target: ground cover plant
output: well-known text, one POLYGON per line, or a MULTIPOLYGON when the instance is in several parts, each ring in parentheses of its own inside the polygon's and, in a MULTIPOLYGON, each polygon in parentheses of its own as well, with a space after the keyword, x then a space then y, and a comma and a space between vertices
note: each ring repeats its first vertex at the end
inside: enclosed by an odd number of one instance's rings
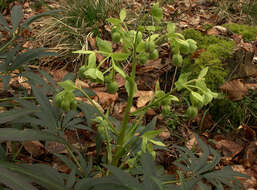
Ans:
POLYGON ((37 24, 42 25, 42 30, 35 37, 37 41, 54 50, 60 54, 63 60, 69 59, 66 62, 82 62, 81 58, 76 59, 76 55, 71 53, 73 51, 82 48, 87 40, 90 34, 95 35, 100 34, 98 33, 104 29, 103 27, 106 22, 106 20, 110 14, 118 14, 121 6, 120 0, 105 0, 101 1, 81 0, 61 0, 58 9, 62 10, 61 12, 53 17, 48 17, 42 20, 37 24))
MULTIPOLYGON (((108 25, 107 30, 95 38, 95 48, 83 45, 71 53, 83 57, 83 61, 77 72, 67 74, 58 82, 47 72, 31 65, 34 60, 42 56, 58 56, 58 54, 46 51, 46 49, 27 49, 19 45, 18 39, 24 28, 41 16, 61 14, 60 10, 43 13, 22 22, 22 10, 20 6, 14 6, 11 11, 11 22, 6 21, 4 16, 0 14, 0 23, 3 29, 7 31, 7 39, 1 47, 0 51, 1 55, 0 80, 8 90, 11 79, 22 79, 22 86, 15 90, 15 94, 9 94, 0 99, 0 188, 7 189, 92 189, 155 189, 222 189, 226 188, 235 189, 243 189, 236 177, 247 178, 247 176, 232 170, 217 150, 213 149, 218 142, 220 137, 213 141, 202 135, 192 134, 194 142, 186 145, 182 143, 165 141, 161 137, 164 129, 159 129, 159 122, 164 117, 178 116, 184 118, 179 122, 188 123, 186 129, 190 131, 190 124, 197 121, 203 110, 207 110, 202 117, 202 126, 211 103, 218 109, 214 113, 219 113, 220 105, 216 104, 214 100, 222 97, 220 93, 214 92, 219 90, 219 85, 225 82, 225 76, 227 72, 222 65, 227 57, 232 56, 235 45, 231 39, 206 36, 194 30, 187 30, 183 33, 179 32, 175 23, 163 21, 164 13, 159 3, 153 3, 143 11, 142 19, 138 19, 132 24, 127 19, 127 12, 124 8, 116 15, 105 20, 108 25), (166 64, 175 71, 170 81, 169 88, 164 90, 160 79, 153 86, 153 95, 144 105, 133 110, 136 94, 141 90, 137 80, 139 69, 162 59, 166 60, 166 64), (115 95, 123 93, 122 98, 126 99, 125 107, 121 118, 115 118, 110 108, 105 109, 95 100, 96 94, 92 86, 104 88, 109 95, 115 95), (157 164, 161 150, 168 155, 174 155, 175 159, 168 158, 171 163, 167 166, 157 164), (27 147, 38 149, 48 147, 43 159, 41 154, 35 155, 33 150, 27 147), (85 137, 93 141, 93 154, 88 154, 92 148, 88 141, 81 142, 85 137), (53 151, 49 146, 60 147, 63 151, 53 151), (196 56, 198 49, 206 49, 201 55, 196 56), (121 93, 120 80, 124 81, 124 89, 121 93), (149 111, 160 113, 149 117, 149 111), (164 59, 164 55, 170 58, 164 59), (121 79, 117 80, 118 75, 121 79)), ((240 109, 239 114, 246 110, 240 119, 239 124, 255 124, 255 92, 254 90, 237 105, 234 101, 230 104, 240 109)), ((238 121, 233 119, 233 114, 232 120, 238 126, 238 121)), ((181 126, 177 126, 175 130, 179 131, 181 126)))
POLYGON ((243 36, 243 39, 246 41, 250 42, 255 40, 257 32, 257 30, 255 26, 251 26, 240 24, 242 25, 233 23, 231 24, 225 24, 224 26, 228 28, 233 32, 243 36))

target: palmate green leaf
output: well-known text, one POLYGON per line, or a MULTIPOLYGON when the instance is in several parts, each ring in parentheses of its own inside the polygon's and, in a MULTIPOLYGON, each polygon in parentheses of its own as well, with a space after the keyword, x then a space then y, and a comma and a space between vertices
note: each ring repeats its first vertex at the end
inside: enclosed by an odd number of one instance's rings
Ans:
POLYGON ((86 161, 80 152, 78 152, 79 162, 81 166, 82 172, 84 172, 84 176, 87 177, 89 177, 90 172, 92 169, 93 165, 93 161, 92 157, 89 157, 89 161, 87 163, 86 161))
POLYGON ((160 141, 156 141, 156 140, 149 139, 149 141, 153 144, 157 145, 158 146, 166 147, 166 145, 160 141))
POLYGON ((204 184, 202 181, 199 181, 197 184, 200 189, 203 190, 211 190, 212 189, 211 185, 204 184))
MULTIPOLYGON (((76 184, 75 189, 76 190, 131 190, 133 189, 131 188, 125 187, 125 186, 120 184, 120 183, 117 179, 112 176, 111 177, 95 178, 90 178, 81 180, 80 182, 76 184)), ((133 190, 142 190, 140 189, 135 189, 135 187, 133 190)))
POLYGON ((58 119, 58 114, 54 108, 54 106, 50 104, 48 97, 44 94, 40 88, 38 88, 31 84, 33 93, 35 95, 37 102, 40 104, 39 109, 42 111, 35 114, 35 115, 39 116, 40 119, 44 121, 47 125, 46 127, 49 129, 53 131, 56 131, 58 127, 57 123, 58 119))
POLYGON ((25 116, 33 113, 39 110, 30 109, 32 110, 22 109, 13 109, 13 110, 0 113, 0 124, 1 124, 12 121, 25 116))
POLYGON ((162 190, 163 188, 162 182, 157 178, 156 169, 155 162, 154 164, 153 157, 148 153, 144 153, 141 158, 141 162, 143 169, 143 180, 144 190, 162 190))
POLYGON ((92 120, 99 116, 101 116, 101 115, 97 109, 91 105, 89 104, 84 103, 80 103, 78 106, 82 111, 86 119, 87 124, 90 128, 91 127, 93 122, 95 122, 92 120))
POLYGON ((20 54, 19 55, 15 57, 14 62, 9 68, 11 71, 16 69, 22 66, 26 63, 27 63, 32 60, 36 59, 40 57, 47 56, 56 56, 59 54, 52 52, 47 52, 46 49, 42 48, 33 48, 35 49, 30 49, 24 53, 20 54))
POLYGON ((17 6, 17 5, 13 7, 11 11, 11 16, 12 28, 11 33, 13 33, 18 27, 22 19, 23 15, 22 11, 22 7, 21 6, 17 6))
POLYGON ((217 187, 221 184, 225 184, 232 188, 232 189, 239 190, 240 190, 242 185, 235 177, 238 177, 249 178, 249 176, 233 171, 230 166, 227 166, 223 168, 223 169, 210 172, 204 174, 203 176, 206 180, 210 182, 217 187), (216 181, 216 185, 215 183, 216 181))
POLYGON ((208 165, 208 159, 210 154, 209 147, 198 137, 199 136, 195 134, 196 139, 203 153, 202 154, 199 159, 194 159, 192 163, 192 172, 197 173, 198 173, 198 169, 199 171, 202 167, 206 166, 207 163, 208 165))
POLYGON ((102 72, 96 68, 91 68, 87 69, 84 73, 85 76, 89 78, 94 80, 98 79, 102 81, 104 81, 104 76, 102 72))
POLYGON ((152 139, 158 135, 163 131, 160 130, 153 130, 145 132, 142 136, 148 138, 148 139, 152 139))
POLYGON ((91 53, 88 58, 88 68, 96 68, 96 54, 95 53, 91 53))
POLYGON ((68 189, 71 189, 74 184, 75 184, 76 180, 76 175, 75 177, 76 171, 74 168, 71 173, 69 175, 66 186, 68 189))
POLYGON ((181 73, 178 80, 175 82, 176 87, 178 91, 179 91, 183 89, 185 84, 188 80, 189 76, 192 74, 190 73, 181 73))
POLYGON ((28 79, 29 83, 37 86, 41 86, 42 92, 46 93, 44 94, 49 94, 57 92, 56 91, 56 89, 49 85, 47 81, 42 79, 42 76, 41 76, 37 73, 32 72, 28 70, 23 73, 23 76, 28 79))
POLYGON ((151 9, 151 13, 154 18, 158 21, 159 21, 163 18, 163 14, 162 10, 159 6, 159 3, 155 3, 151 9))
POLYGON ((203 103, 203 96, 196 92, 192 91, 191 92, 192 97, 196 99, 196 101, 198 101, 202 103, 203 103))
POLYGON ((128 59, 128 58, 130 55, 130 53, 113 53, 111 57, 115 60, 118 61, 123 61, 127 59, 128 59))
POLYGON ((1 166, 0 167, 0 182, 8 187, 9 187, 13 190, 37 190, 37 188, 36 188, 30 184, 30 180, 20 175, 5 168, 1 166))
POLYGON ((123 78, 126 78, 127 76, 127 74, 118 66, 113 62, 112 62, 114 70, 120 74, 123 78))
POLYGON ((119 180, 121 184, 127 187, 133 188, 137 188, 140 189, 142 187, 135 178, 131 176, 122 170, 114 166, 108 165, 110 166, 106 165, 105 167, 110 170, 111 174, 114 175, 117 180, 119 180))
MULTIPOLYGON (((41 70, 38 71, 46 78, 49 83, 50 81, 51 86, 49 85, 51 89, 54 88, 55 92, 57 87, 57 86, 53 78, 50 74, 45 71, 41 70)), ((41 78, 41 80, 45 81, 45 80, 41 78)))
POLYGON ((123 22, 122 21, 116 18, 110 18, 106 19, 106 21, 114 25, 119 25, 123 22))
POLYGON ((96 38, 97 46, 98 47, 100 51, 108 53, 112 53, 112 46, 110 42, 105 40, 102 40, 102 39, 98 37, 96 38))
POLYGON ((156 174, 156 168, 155 164, 153 160, 153 157, 148 153, 143 153, 141 159, 141 163, 143 168, 143 172, 144 176, 154 176, 155 178, 156 174))
POLYGON ((46 132, 47 131, 42 131, 31 129, 26 129, 22 130, 11 128, 0 128, 0 141, 32 141, 36 140, 49 141, 55 141, 60 143, 65 144, 67 143, 65 139, 52 133, 46 132))
POLYGON ((173 23, 168 23, 167 25, 167 29, 168 33, 174 33, 175 31, 176 25, 173 23))
POLYGON ((200 71, 198 78, 202 78, 201 79, 205 77, 208 71, 208 67, 206 67, 200 71))
POLYGON ((40 164, 28 165, 19 165, 6 162, 0 161, 0 166, 7 168, 12 171, 14 171, 28 178, 34 183, 38 184, 46 188, 46 189, 63 190, 68 190, 68 188, 66 188, 64 184, 64 180, 61 175, 61 174, 58 173, 58 171, 51 167, 47 165, 40 164))
POLYGON ((146 28, 145 26, 146 30, 151 31, 156 31, 156 27, 154 26, 146 26, 146 28))
POLYGON ((73 81, 71 80, 65 80, 67 81, 59 82, 58 85, 60 86, 65 90, 67 90, 70 91, 68 90, 72 91, 76 89, 76 87, 73 81))
POLYGON ((148 38, 148 39, 152 41, 156 40, 160 35, 158 34, 154 34, 152 35, 148 38))
POLYGON ((11 30, 4 16, 0 13, 0 28, 3 28, 8 31, 12 31, 11 30))
POLYGON ((126 16, 126 10, 124 9, 123 8, 120 12, 120 20, 123 22, 125 20, 126 16))

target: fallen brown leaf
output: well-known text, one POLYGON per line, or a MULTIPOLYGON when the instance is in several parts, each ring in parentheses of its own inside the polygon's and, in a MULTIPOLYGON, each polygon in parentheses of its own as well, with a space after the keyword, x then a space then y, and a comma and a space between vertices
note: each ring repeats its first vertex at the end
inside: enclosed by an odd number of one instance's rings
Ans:
POLYGON ((222 85, 220 88, 223 92, 227 93, 230 99, 236 101, 241 100, 244 96, 248 94, 248 87, 239 79, 234 79, 236 80, 229 81, 222 85))
POLYGON ((109 94, 109 93, 99 91, 95 91, 96 95, 97 93, 98 100, 101 105, 104 109, 108 108, 113 107, 114 103, 118 98, 118 94, 117 93, 113 94, 109 94))
POLYGON ((135 97, 138 97, 137 102, 137 108, 140 108, 146 105, 154 96, 154 92, 152 91, 139 91, 139 89, 136 93, 135 97))
POLYGON ((26 151, 30 153, 32 155, 30 156, 37 157, 41 155, 44 154, 44 147, 42 143, 38 141, 25 141, 23 144, 26 151))
POLYGON ((52 153, 59 153, 57 154, 67 153, 67 150, 66 150, 64 145, 60 143, 52 141, 51 142, 47 142, 46 145, 45 149, 49 152, 52 153))
POLYGON ((244 164, 247 167, 251 167, 253 165, 257 165, 257 141, 253 141, 247 146, 245 155, 244 164))
POLYGON ((225 159, 230 160, 231 160, 238 154, 243 150, 243 146, 233 141, 227 140, 228 139, 224 139, 217 141, 216 147, 221 150, 225 158, 225 159))

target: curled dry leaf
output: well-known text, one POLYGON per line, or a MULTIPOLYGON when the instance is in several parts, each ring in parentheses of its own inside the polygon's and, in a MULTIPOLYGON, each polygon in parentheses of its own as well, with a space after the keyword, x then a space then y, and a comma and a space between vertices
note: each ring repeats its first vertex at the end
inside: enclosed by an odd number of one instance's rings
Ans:
POLYGON ((244 164, 247 167, 251 167, 253 165, 257 165, 257 141, 253 141, 247 146, 245 155, 244 164))
POLYGON ((61 154, 63 153, 67 153, 67 150, 66 150, 64 145, 60 143, 52 141, 51 142, 47 142, 46 147, 45 147, 48 152, 53 153, 61 154))
POLYGON ((220 87, 220 88, 223 92, 227 93, 230 99, 236 101, 241 100, 244 96, 248 94, 248 87, 241 81, 243 80, 237 79, 235 80, 234 80, 227 82, 220 87))
POLYGON ((238 154, 243 150, 243 146, 233 141, 227 140, 228 139, 224 139, 217 141, 216 147, 221 150, 226 160, 231 160, 238 154))
POLYGON ((59 70, 51 71, 50 72, 51 76, 52 75, 55 82, 58 82, 62 81, 62 80, 64 77, 68 72, 66 70, 60 69, 59 70))
POLYGON ((230 33, 228 29, 227 31, 227 28, 220 26, 215 26, 213 27, 207 31, 207 34, 209 35, 220 36, 218 35, 228 36, 230 33))
POLYGON ((137 108, 139 108, 145 106, 154 96, 154 92, 152 91, 137 91, 135 97, 138 97, 137 102, 137 108))
POLYGON ((93 38, 91 34, 88 38, 87 38, 92 49, 95 50, 96 48, 96 39, 94 36, 93 38))
POLYGON ((99 91, 95 91, 96 95, 97 93, 98 100, 101 105, 104 109, 106 108, 113 107, 114 103, 118 98, 118 94, 117 93, 113 94, 111 94, 104 92, 99 91))
POLYGON ((44 154, 44 148, 43 144, 38 141, 25 141, 23 144, 26 151, 30 153, 33 157, 37 157, 43 154, 44 154))
POLYGON ((257 140, 256 139, 256 133, 254 129, 254 126, 253 128, 250 126, 244 125, 242 125, 238 128, 241 132, 242 130, 242 133, 243 137, 249 141, 257 140))

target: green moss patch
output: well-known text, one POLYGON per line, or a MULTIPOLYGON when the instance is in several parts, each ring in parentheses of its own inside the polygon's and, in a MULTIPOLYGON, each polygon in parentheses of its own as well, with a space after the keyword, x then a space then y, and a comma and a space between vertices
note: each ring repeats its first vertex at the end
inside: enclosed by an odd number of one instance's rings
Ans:
POLYGON ((196 30, 192 29, 188 29, 183 32, 186 39, 190 38, 196 41, 199 49, 204 49, 204 52, 201 53, 199 57, 193 60, 185 59, 182 69, 182 72, 192 72, 196 77, 202 69, 206 67, 210 67, 208 73, 206 77, 206 83, 208 87, 212 90, 217 91, 219 90, 219 86, 225 82, 225 78, 229 72, 226 68, 226 59, 233 55, 235 47, 234 41, 225 38, 221 38, 209 35, 204 35, 200 32, 196 30))
POLYGON ((256 26, 252 26, 241 24, 232 23, 230 24, 224 24, 223 26, 227 28, 232 31, 232 32, 243 36, 243 39, 248 42, 255 40, 257 35, 257 28, 256 26))

